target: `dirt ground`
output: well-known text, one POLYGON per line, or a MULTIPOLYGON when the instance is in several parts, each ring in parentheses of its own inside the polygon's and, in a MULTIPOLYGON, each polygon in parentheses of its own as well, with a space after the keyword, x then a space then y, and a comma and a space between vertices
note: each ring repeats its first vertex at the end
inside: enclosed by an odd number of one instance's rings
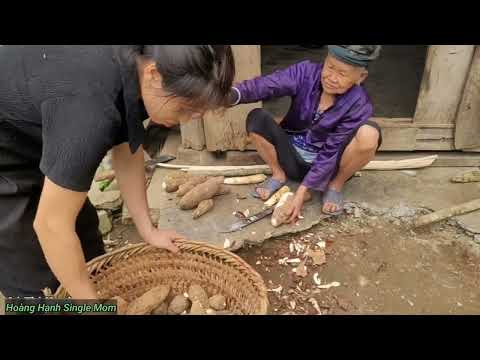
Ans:
MULTIPOLYGON (((416 231, 411 230, 408 224, 387 221, 381 217, 355 213, 324 221, 309 231, 266 241, 262 246, 246 247, 237 253, 257 270, 264 279, 269 290, 270 314, 309 315, 318 314, 311 299, 315 299, 321 314, 480 314, 480 264, 479 247, 459 228, 444 222, 416 231), (323 241, 325 245, 326 264, 314 266, 309 257, 306 263, 306 277, 300 277, 293 271, 299 264, 279 264, 284 258, 304 260, 305 249, 319 250, 315 244, 323 241), (314 280, 314 274, 322 286, 337 281, 340 286, 327 289, 318 288, 314 280)), ((113 231, 105 241, 109 250, 141 240, 132 225, 120 225, 118 217, 113 231)))

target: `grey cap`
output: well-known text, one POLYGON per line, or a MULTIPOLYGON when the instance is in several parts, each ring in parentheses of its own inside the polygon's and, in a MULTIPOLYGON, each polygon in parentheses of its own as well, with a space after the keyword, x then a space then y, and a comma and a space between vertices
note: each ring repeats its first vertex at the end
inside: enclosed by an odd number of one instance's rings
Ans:
POLYGON ((340 60, 355 66, 368 66, 369 63, 379 57, 382 45, 328 45, 329 52, 334 56, 340 60))

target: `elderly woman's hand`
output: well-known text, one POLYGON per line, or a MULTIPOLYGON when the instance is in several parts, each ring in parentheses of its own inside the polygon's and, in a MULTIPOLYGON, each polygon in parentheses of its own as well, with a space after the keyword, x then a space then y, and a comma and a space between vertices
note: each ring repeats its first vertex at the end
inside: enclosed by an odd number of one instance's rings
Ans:
POLYGON ((295 195, 292 206, 292 211, 289 218, 287 222, 290 223, 297 221, 300 216, 301 216, 301 212, 305 201, 309 199, 310 195, 306 186, 302 185, 300 185, 295 195))
POLYGON ((173 243, 178 242, 186 241, 186 238, 182 235, 178 234, 175 230, 168 229, 160 230, 162 229, 153 228, 144 238, 145 241, 151 245, 159 248, 163 248, 175 253, 179 251, 178 247, 173 243))

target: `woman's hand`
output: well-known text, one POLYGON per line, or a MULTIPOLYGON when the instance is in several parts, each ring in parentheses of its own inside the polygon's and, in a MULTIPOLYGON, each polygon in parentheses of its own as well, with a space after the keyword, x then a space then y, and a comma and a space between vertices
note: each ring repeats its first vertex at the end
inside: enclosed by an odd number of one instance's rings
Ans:
POLYGON ((144 235, 144 240, 148 243, 156 247, 166 249, 176 254, 179 250, 178 247, 173 242, 179 242, 186 241, 185 237, 179 234, 175 230, 167 229, 163 230, 155 228, 152 228, 151 231, 144 235))
POLYGON ((289 223, 296 222, 301 214, 301 213, 307 192, 308 192, 308 188, 302 185, 298 188, 293 201, 291 210, 291 214, 287 222, 289 223))

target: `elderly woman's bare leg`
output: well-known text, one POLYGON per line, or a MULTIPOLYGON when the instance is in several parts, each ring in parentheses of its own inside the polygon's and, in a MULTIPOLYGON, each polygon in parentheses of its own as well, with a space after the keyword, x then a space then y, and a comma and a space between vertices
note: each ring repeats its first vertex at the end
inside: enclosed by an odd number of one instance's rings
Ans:
MULTIPOLYGON (((338 192, 341 192, 346 181, 352 177, 356 172, 360 170, 374 158, 378 147, 379 137, 379 131, 370 125, 363 125, 358 131, 356 135, 344 151, 340 164, 338 173, 334 179, 329 183, 329 189, 333 189, 338 192)), ((333 213, 339 210, 339 205, 331 202, 326 202, 322 210, 326 213, 333 213)))

